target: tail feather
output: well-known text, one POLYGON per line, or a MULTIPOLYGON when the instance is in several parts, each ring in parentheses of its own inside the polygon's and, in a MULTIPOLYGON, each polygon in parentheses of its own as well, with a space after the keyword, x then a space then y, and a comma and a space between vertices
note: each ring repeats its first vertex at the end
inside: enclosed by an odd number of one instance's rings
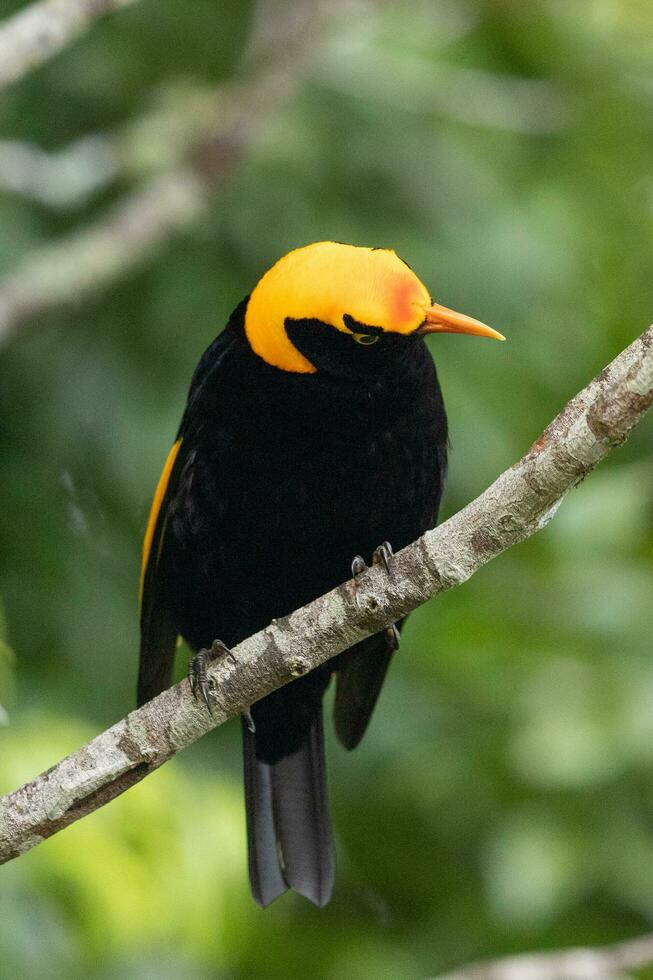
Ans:
POLYGON ((330 900, 335 876, 335 863, 326 786, 326 770, 321 712, 312 726, 307 742, 296 752, 282 759, 273 766, 272 784, 275 825, 283 863, 283 872, 288 886, 318 906, 323 906, 330 900))
POLYGON ((331 897, 335 875, 335 863, 326 787, 326 772, 321 712, 316 718, 304 743, 298 750, 271 764, 256 758, 255 736, 244 727, 245 794, 246 800, 250 884, 254 898, 264 908, 289 887, 319 906, 325 905, 331 897))
POLYGON ((252 894, 256 902, 264 908, 288 889, 281 870, 274 826, 272 782, 272 767, 256 758, 255 737, 243 722, 243 744, 249 875, 252 894))

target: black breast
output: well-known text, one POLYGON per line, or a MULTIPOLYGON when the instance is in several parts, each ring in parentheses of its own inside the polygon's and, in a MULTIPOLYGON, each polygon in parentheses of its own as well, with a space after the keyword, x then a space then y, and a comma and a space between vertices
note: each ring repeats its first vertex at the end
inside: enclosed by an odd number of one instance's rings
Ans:
POLYGON ((268 367, 236 332, 216 370, 206 372, 182 428, 188 456, 169 526, 170 582, 169 600, 179 631, 196 650, 220 636, 230 646, 349 577, 352 557, 359 552, 368 562, 374 547, 387 538, 397 551, 435 524, 446 466, 446 419, 433 362, 422 340, 415 340, 390 374, 358 383, 316 374, 298 375, 268 367))

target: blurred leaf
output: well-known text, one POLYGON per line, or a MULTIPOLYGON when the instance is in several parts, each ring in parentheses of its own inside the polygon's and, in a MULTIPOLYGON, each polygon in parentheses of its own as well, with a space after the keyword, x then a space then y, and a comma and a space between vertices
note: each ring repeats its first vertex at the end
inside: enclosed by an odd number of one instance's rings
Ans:
POLYGON ((506 816, 489 843, 486 852, 486 876, 489 901, 493 912, 504 928, 529 929, 541 927, 564 910, 593 884, 583 857, 582 840, 569 832, 558 818, 531 808, 506 816))

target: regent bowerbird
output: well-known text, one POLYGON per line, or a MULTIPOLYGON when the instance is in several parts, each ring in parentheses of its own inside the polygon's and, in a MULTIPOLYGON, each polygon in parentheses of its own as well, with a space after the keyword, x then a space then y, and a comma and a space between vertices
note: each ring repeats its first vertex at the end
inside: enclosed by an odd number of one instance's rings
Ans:
MULTIPOLYGON (((435 303, 418 277, 392 250, 321 242, 291 251, 267 271, 197 363, 183 417, 157 486, 144 539, 141 587, 141 645, 138 702, 143 704, 169 685, 179 635, 195 652, 188 671, 193 692, 211 705, 205 670, 209 659, 332 588, 365 567, 363 556, 390 565, 393 548, 403 548, 436 523, 447 467, 447 420, 434 362, 423 338, 430 333, 452 332, 504 339, 483 323, 435 303)), ((399 638, 398 627, 369 638, 320 667, 256 702, 243 722, 245 789, 250 884, 255 900, 264 907, 289 888, 322 906, 332 895, 335 865, 326 787, 322 698, 333 674, 336 679, 334 714, 337 737, 348 750, 356 747, 365 732, 399 638)))

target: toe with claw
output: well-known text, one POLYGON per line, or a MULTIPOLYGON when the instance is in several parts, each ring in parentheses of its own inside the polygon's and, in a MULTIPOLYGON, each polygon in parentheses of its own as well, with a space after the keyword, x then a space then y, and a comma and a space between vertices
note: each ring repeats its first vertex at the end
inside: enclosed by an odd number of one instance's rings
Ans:
POLYGON ((197 702, 200 693, 210 714, 212 714, 212 707, 211 698, 213 690, 213 681, 208 675, 208 666, 221 656, 225 656, 235 663, 235 657, 229 648, 220 640, 215 640, 210 648, 201 649, 191 660, 189 664, 188 677, 192 693, 197 702))
MULTIPOLYGON (((392 546, 389 541, 384 541, 375 550, 373 554, 373 564, 383 566, 387 574, 391 574, 391 563, 394 558, 394 554, 392 546)), ((392 624, 385 631, 387 645, 391 651, 395 651, 399 649, 400 641, 400 635, 399 630, 396 624, 392 624)))
POLYGON ((353 583, 353 592, 357 603, 358 601, 358 592, 359 584, 358 580, 360 575, 367 570, 367 566, 361 555, 355 555, 351 564, 351 571, 353 583))
POLYGON ((355 555, 352 561, 351 565, 351 569, 352 577, 354 581, 368 568, 363 558, 359 555, 355 555))
POLYGON ((373 554, 373 564, 375 565, 382 564, 387 574, 390 574, 391 568, 391 562, 394 557, 394 553, 391 545, 388 541, 384 541, 376 548, 373 554))

